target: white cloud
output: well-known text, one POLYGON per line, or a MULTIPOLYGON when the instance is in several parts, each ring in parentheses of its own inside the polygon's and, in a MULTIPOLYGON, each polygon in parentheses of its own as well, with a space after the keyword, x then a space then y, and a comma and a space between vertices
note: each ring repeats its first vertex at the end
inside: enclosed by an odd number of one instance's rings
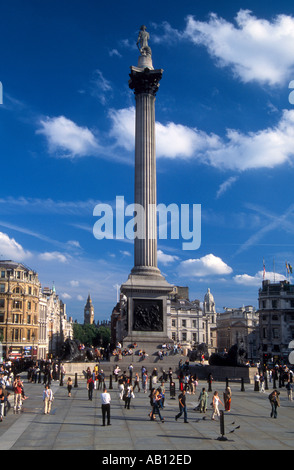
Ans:
MULTIPOLYGON (((226 137, 222 138, 214 134, 208 134, 197 129, 170 122, 165 125, 156 121, 156 153, 158 158, 183 159, 193 159, 220 169, 239 171, 262 168, 272 168, 292 160, 294 153, 294 110, 283 110, 280 119, 276 125, 254 132, 243 133, 234 129, 227 129, 226 137)), ((111 125, 109 136, 115 141, 114 146, 99 147, 94 135, 86 128, 81 128, 71 121, 63 117, 53 118, 42 122, 43 130, 37 131, 47 136, 50 151, 63 152, 62 157, 100 156, 107 155, 113 158, 130 161, 130 152, 134 151, 135 137, 135 107, 116 110, 112 109, 109 114, 111 125), (119 146, 127 151, 127 157, 116 151, 115 146, 119 146)), ((232 184, 236 181, 236 177, 231 177, 223 186, 219 188, 218 197, 232 184)))
MULTIPOLYGON (((213 134, 208 134, 197 129, 170 122, 166 126, 156 121, 156 153, 158 158, 169 158, 198 159, 200 163, 205 163, 214 167, 227 170, 242 171, 261 168, 272 168, 290 161, 294 154, 294 110, 284 110, 279 121, 275 126, 266 128, 258 131, 245 134, 237 130, 228 129, 225 139, 213 134)), ((135 107, 125 109, 111 110, 110 117, 112 121, 111 136, 116 140, 116 144, 128 151, 134 150, 135 134, 135 107)), ((219 196, 231 184, 236 181, 236 177, 231 177, 220 191, 219 196)))
POLYGON ((293 141, 294 137, 294 110, 284 110, 281 119, 275 127, 271 127, 255 132, 244 134, 236 130, 227 130, 227 141, 223 141, 218 147, 212 150, 208 149, 206 153, 206 159, 208 163, 215 167, 241 171, 260 168, 271 168, 289 161, 294 155, 293 141))
POLYGON ((99 69, 97 69, 94 73, 93 78, 91 81, 92 86, 92 90, 91 92, 92 96, 98 98, 102 105, 105 105, 107 101, 107 97, 112 96, 112 87, 110 81, 107 80, 99 69))
POLYGON ((63 263, 67 263, 68 261, 68 256, 56 251, 52 252, 46 252, 39 254, 39 258, 44 261, 57 261, 63 263))
POLYGON ((189 259, 181 262, 178 269, 179 276, 190 277, 199 277, 213 275, 226 275, 232 273, 232 268, 225 263, 222 259, 212 254, 209 254, 199 259, 189 259))
MULTIPOLYGON (((156 153, 157 157, 175 158, 190 158, 194 156, 196 152, 202 152, 210 148, 214 148, 220 146, 219 138, 213 134, 209 135, 204 132, 183 125, 170 122, 164 125, 156 121, 156 153)), ((135 138, 135 107, 116 110, 112 109, 109 114, 112 121, 112 127, 109 135, 116 140, 116 144, 128 151, 134 150, 135 138)))
POLYGON ((41 129, 37 130, 37 133, 45 135, 48 143, 50 153, 55 153, 60 157, 66 158, 81 157, 96 154, 99 147, 98 142, 95 136, 88 128, 79 126, 69 119, 63 116, 50 118, 48 117, 44 120, 40 120, 41 129))
POLYGON ((271 21, 256 18, 249 10, 240 10, 235 18, 236 26, 215 14, 211 14, 208 22, 196 21, 192 16, 188 16, 185 32, 185 36, 191 40, 194 44, 206 46, 211 56, 216 58, 219 66, 231 66, 235 74, 244 82, 256 81, 262 84, 275 85, 281 85, 290 77, 294 69, 294 18, 283 14, 278 15, 271 21))
POLYGON ((216 197, 217 199, 225 193, 238 179, 238 177, 229 177, 228 179, 221 184, 217 192, 216 197))
MULTIPOLYGON (((233 277, 234 281, 238 284, 248 286, 261 286, 263 279, 263 271, 259 271, 253 276, 246 274, 241 275, 237 275, 233 277)), ((278 282, 286 279, 286 277, 280 274, 271 272, 266 272, 265 275, 265 280, 269 280, 272 282, 278 282)))
POLYGON ((158 262, 164 264, 162 265, 167 265, 174 262, 175 261, 179 259, 178 257, 174 255, 170 255, 166 254, 161 250, 158 250, 157 252, 157 256, 158 262))
POLYGON ((111 109, 109 112, 109 117, 112 121, 112 125, 110 133, 110 136, 114 138, 119 146, 123 147, 125 150, 130 151, 134 149, 135 139, 135 107, 128 107, 130 108, 118 109, 120 110, 111 109))
POLYGON ((4 256, 4 259, 11 259, 17 261, 23 261, 31 257, 32 255, 29 251, 25 250, 24 249, 14 238, 10 238, 6 233, 0 232, 0 256, 4 256))
POLYGON ((72 298, 71 295, 65 292, 61 294, 61 298, 65 300, 68 300, 72 298))

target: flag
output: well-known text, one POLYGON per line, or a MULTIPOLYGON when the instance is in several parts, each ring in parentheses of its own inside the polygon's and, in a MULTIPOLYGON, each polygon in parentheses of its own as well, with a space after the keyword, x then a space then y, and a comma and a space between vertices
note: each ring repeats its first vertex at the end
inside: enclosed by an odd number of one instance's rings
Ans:
POLYGON ((289 266, 286 260, 286 269, 289 275, 290 270, 289 272, 289 266))
POLYGON ((265 263, 263 258, 263 279, 265 279, 265 263))
POLYGON ((292 274, 292 266, 290 264, 288 265, 290 273, 292 274))

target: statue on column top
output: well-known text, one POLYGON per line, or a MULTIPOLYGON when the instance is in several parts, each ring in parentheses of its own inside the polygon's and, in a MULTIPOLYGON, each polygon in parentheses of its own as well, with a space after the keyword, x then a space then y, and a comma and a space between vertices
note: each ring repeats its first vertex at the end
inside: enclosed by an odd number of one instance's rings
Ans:
POLYGON ((151 58, 151 49, 148 44, 148 41, 150 37, 149 33, 146 30, 146 26, 144 25, 142 25, 139 32, 138 39, 136 44, 142 56, 150 56, 151 58))

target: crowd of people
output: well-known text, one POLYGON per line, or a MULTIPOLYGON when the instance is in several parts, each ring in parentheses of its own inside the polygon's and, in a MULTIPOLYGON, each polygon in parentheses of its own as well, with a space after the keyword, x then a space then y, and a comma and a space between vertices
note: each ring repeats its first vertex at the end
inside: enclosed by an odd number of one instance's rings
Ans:
MULTIPOLYGON (((172 387, 174 387, 173 399, 175 395, 175 381, 178 380, 178 388, 179 392, 178 399, 179 412, 175 416, 176 421, 184 416, 184 423, 188 423, 187 406, 187 394, 196 395, 199 404, 192 410, 205 414, 211 408, 211 419, 214 420, 220 417, 220 405, 226 413, 231 411, 232 395, 232 389, 227 385, 221 397, 217 391, 212 391, 213 378, 210 373, 207 379, 208 388, 202 387, 198 391, 199 383, 197 375, 191 374, 188 360, 179 360, 176 377, 172 369, 159 371, 155 366, 151 372, 142 364, 140 372, 134 372, 134 368, 132 363, 122 371, 119 364, 115 365, 112 373, 118 389, 119 397, 124 403, 124 408, 130 411, 132 402, 135 398, 135 393, 149 393, 150 404, 149 419, 153 421, 157 419, 164 423, 163 411, 165 406, 166 386, 170 386, 169 391, 172 396, 172 387)), ((271 408, 271 417, 277 418, 277 410, 280 405, 280 391, 276 389, 285 387, 289 401, 293 401, 293 371, 285 365, 278 365, 270 369, 257 370, 254 379, 254 390, 266 393, 271 383, 273 390, 268 396, 271 408)), ((28 398, 25 393, 23 382, 10 363, 0 366, 0 422, 11 407, 10 400, 13 401, 13 409, 16 414, 22 410, 23 402, 28 398)), ((27 377, 29 383, 44 383, 43 397, 44 407, 44 413, 49 415, 54 396, 50 387, 52 381, 59 380, 61 386, 66 372, 64 365, 58 361, 39 361, 28 368, 27 377)), ((110 402, 106 388, 106 376, 100 364, 96 363, 92 369, 88 367, 85 374, 88 394, 88 399, 92 401, 94 390, 100 390, 104 400, 103 404, 104 422, 107 415, 108 425, 110 421, 110 402)), ((72 379, 68 376, 66 386, 69 398, 71 396, 73 384, 72 379)))

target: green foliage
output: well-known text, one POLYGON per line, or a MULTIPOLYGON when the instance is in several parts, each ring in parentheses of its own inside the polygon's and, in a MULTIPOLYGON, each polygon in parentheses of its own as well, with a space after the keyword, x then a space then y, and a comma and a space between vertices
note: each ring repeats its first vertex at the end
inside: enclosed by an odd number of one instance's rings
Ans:
POLYGON ((91 324, 83 324, 75 323, 73 326, 74 339, 76 339, 86 346, 102 347, 106 347, 110 343, 110 339, 111 335, 110 328, 103 326, 98 327, 94 324, 90 325, 91 324))

